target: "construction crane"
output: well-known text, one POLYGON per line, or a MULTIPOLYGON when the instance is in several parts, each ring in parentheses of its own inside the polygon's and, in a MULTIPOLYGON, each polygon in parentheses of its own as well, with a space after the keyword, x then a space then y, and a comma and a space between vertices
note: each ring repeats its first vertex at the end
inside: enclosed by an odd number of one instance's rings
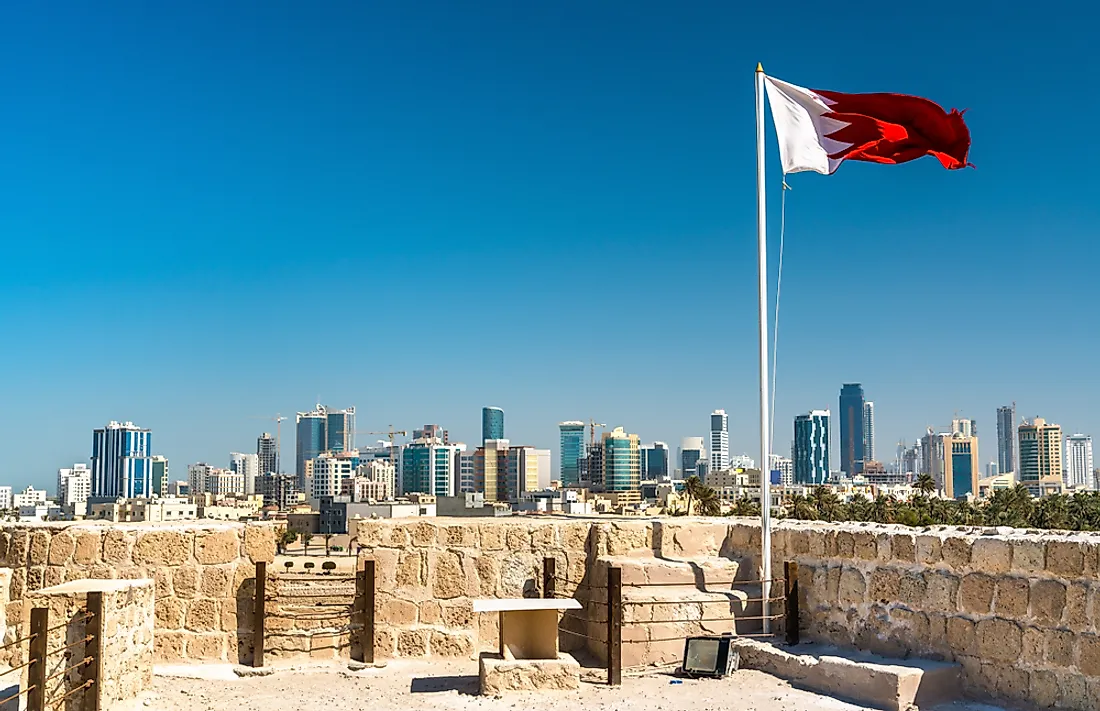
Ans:
POLYGON ((391 424, 388 431, 356 431, 355 434, 380 435, 386 435, 389 442, 389 457, 396 470, 395 447, 395 440, 396 436, 408 436, 408 432, 403 430, 395 430, 391 424))
POLYGON ((594 419, 590 419, 589 426, 590 424, 590 445, 595 445, 595 431, 596 427, 605 428, 607 425, 603 423, 596 423, 594 419))
POLYGON ((281 413, 277 413, 273 416, 251 416, 250 419, 262 419, 276 422, 276 469, 276 473, 281 473, 281 423, 289 418, 281 415, 281 413))

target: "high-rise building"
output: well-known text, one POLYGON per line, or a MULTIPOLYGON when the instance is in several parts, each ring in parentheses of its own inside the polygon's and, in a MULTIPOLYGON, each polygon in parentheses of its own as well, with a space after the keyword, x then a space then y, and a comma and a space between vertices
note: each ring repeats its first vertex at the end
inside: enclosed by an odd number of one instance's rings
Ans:
POLYGON ((169 463, 166 457, 159 455, 153 455, 151 459, 153 493, 158 496, 167 496, 167 491, 170 479, 170 474, 169 463))
POLYGON ((464 444, 444 445, 438 437, 421 437, 414 440, 403 448, 401 472, 401 494, 421 493, 439 496, 455 496, 459 490, 459 473, 456 468, 456 453, 466 450, 464 444))
POLYGON ((215 468, 209 468, 206 473, 205 482, 205 492, 217 497, 239 497, 245 495, 245 476, 231 469, 215 468))
POLYGON ((1026 422, 1018 427, 1018 438, 1020 467, 1017 480, 1027 487, 1032 496, 1041 496, 1045 482, 1061 481, 1063 476, 1062 437, 1061 426, 1054 424, 1049 424, 1042 418, 1035 418, 1030 422, 1026 422))
POLYGON ((484 407, 482 410, 482 442, 489 440, 500 440, 504 439, 504 413, 502 409, 498 407, 484 407))
POLYGON ((715 472, 729 468, 730 459, 729 446, 728 417, 725 410, 716 410, 711 414, 710 437, 710 469, 715 472))
POLYGON ((997 407, 997 427, 998 461, 1000 473, 1018 472, 1018 465, 1016 457, 1016 411, 1015 402, 1010 406, 997 407))
POLYGON ((459 493, 463 494, 476 492, 475 481, 475 466, 474 459, 475 453, 462 451, 455 454, 458 460, 456 464, 459 475, 459 493))
POLYGON ((969 496, 977 496, 978 492, 979 461, 978 440, 976 436, 955 432, 948 436, 943 436, 944 461, 943 488, 946 498, 963 499, 969 496))
POLYGON ((863 411, 863 461, 872 461, 876 460, 875 453, 874 401, 865 401, 863 411))
POLYGON ((413 430, 413 440, 419 439, 434 440, 442 444, 449 444, 449 431, 436 424, 426 424, 422 428, 413 430))
POLYGON ((992 478, 996 477, 1000 475, 999 464, 996 462, 990 462, 986 464, 986 469, 985 478, 992 478))
POLYGON ((539 459, 538 450, 524 446, 512 446, 507 439, 491 440, 486 440, 474 453, 474 490, 484 494, 485 500, 514 503, 518 502, 523 493, 539 490, 539 459))
POLYGON ((830 412, 826 410, 814 410, 808 413, 796 416, 794 423, 793 471, 794 483, 805 485, 819 485, 827 482, 830 470, 830 453, 829 449, 830 435, 830 412))
POLYGON ((604 452, 603 447, 602 442, 588 444, 585 449, 586 455, 579 460, 578 465, 580 481, 581 486, 588 487, 593 491, 600 492, 604 491, 604 452))
POLYGON ((640 447, 640 457, 641 479, 646 480, 661 480, 669 478, 669 446, 664 442, 657 441, 652 444, 640 447))
POLYGON ((685 480, 693 476, 699 476, 701 480, 704 473, 699 471, 699 462, 707 463, 703 437, 683 437, 681 443, 678 454, 678 477, 685 480))
POLYGON ((262 474, 279 471, 278 453, 278 442, 276 438, 269 433, 264 432, 257 440, 257 452, 259 473, 262 474))
POLYGON ((954 434, 958 434, 964 437, 969 437, 976 436, 976 428, 973 420, 964 418, 954 418, 952 421, 951 432, 954 434))
POLYGON ((386 459, 371 459, 361 462, 356 472, 356 477, 352 480, 343 480, 342 485, 342 493, 351 495, 354 501, 391 501, 395 498, 396 476, 394 463, 386 459), (354 483, 349 492, 349 481, 354 483))
POLYGON ((602 436, 603 451, 604 483, 604 491, 621 493, 636 492, 640 501, 639 435, 626 433, 623 427, 616 427, 610 432, 604 432, 602 436))
POLYGON ((255 494, 255 482, 260 473, 259 454, 232 452, 230 455, 230 470, 234 471, 242 476, 244 480, 244 495, 249 496, 255 494))
POLYGON ((12 487, 8 486, 0 486, 0 512, 6 512, 13 508, 13 496, 12 487))
POLYGON ((192 494, 208 493, 207 483, 210 476, 218 471, 217 468, 205 463, 195 463, 188 466, 188 482, 189 492, 192 494))
POLYGON ((1065 438, 1065 458, 1064 467, 1065 485, 1073 487, 1077 487, 1091 490, 1095 487, 1092 440, 1091 436, 1080 434, 1074 434, 1065 438))
POLYGON ((778 483, 783 486, 788 487, 794 485, 794 471, 793 458, 785 457, 773 454, 769 455, 770 465, 770 471, 774 472, 778 472, 778 483))
POLYGON ((319 498, 323 496, 336 496, 341 494, 344 488, 344 481, 355 477, 360 463, 358 452, 325 452, 313 459, 310 497, 319 498))
POLYGON ((86 503, 91 493, 91 471, 85 464, 79 463, 70 468, 63 468, 58 470, 57 479, 57 498, 58 504, 63 506, 86 503))
POLYGON ((314 410, 307 412, 299 412, 296 416, 296 474, 300 490, 306 488, 307 462, 314 460, 322 452, 349 452, 354 450, 355 418, 355 408, 335 409, 317 403, 314 410))
POLYGON ((120 423, 112 421, 104 427, 93 430, 93 449, 91 459, 92 497, 127 498, 148 497, 152 492, 151 431, 137 427, 131 422, 120 423))
POLYGON ((839 403, 841 462, 841 471, 850 477, 861 472, 864 459, 864 392, 860 383, 843 384, 840 394, 839 403))
POLYGON ((536 449, 535 454, 537 459, 538 485, 538 490, 545 490, 551 488, 552 476, 552 452, 548 449, 536 449))
POLYGON ((560 471, 559 476, 563 486, 578 486, 581 481, 579 465, 581 459, 585 457, 584 436, 585 423, 578 421, 567 421, 559 423, 560 437, 560 471))
POLYGON ((287 473, 283 474, 267 472, 260 476, 255 492, 263 496, 265 506, 274 506, 284 511, 299 502, 301 495, 296 484, 296 475, 287 473))

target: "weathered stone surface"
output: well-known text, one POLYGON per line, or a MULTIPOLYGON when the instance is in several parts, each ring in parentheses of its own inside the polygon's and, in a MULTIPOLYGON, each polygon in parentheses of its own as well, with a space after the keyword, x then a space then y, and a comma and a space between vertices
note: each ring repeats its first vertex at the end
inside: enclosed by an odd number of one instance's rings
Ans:
POLYGON ((184 634, 176 632, 162 632, 158 631, 154 638, 155 650, 155 657, 158 662, 180 661, 186 658, 184 634))
POLYGON ((424 583, 424 553, 417 550, 408 550, 401 553, 398 562, 396 573, 396 584, 398 588, 421 587, 424 583))
POLYGON ((1090 625, 1089 612, 1089 594, 1090 588, 1087 583, 1079 582, 1071 582, 1066 589, 1066 604, 1063 618, 1066 624, 1076 631, 1085 631, 1090 625))
POLYGON ((232 580, 232 571, 225 567, 204 567, 202 573, 200 590, 202 597, 215 598, 224 598, 230 596, 230 584, 232 580))
POLYGON ((419 547, 432 547, 435 543, 437 539, 437 529, 436 525, 427 521, 417 521, 410 529, 412 545, 419 547))
POLYGON ((916 558, 916 538, 913 534, 907 533, 899 533, 892 536, 892 555, 895 560, 906 562, 915 562, 916 558))
POLYGON ((477 558, 476 565, 481 597, 495 597, 500 577, 500 565, 498 560, 495 556, 483 554, 477 558))
POLYGON ((181 566, 173 572, 172 580, 175 593, 178 597, 186 599, 194 597, 198 591, 200 581, 201 569, 196 566, 181 566))
POLYGON ((1027 627, 1023 633, 1023 649, 1021 659, 1025 664, 1036 665, 1040 665, 1044 662, 1045 648, 1044 632, 1040 629, 1035 627, 1027 627))
POLYGON ((1100 637, 1092 634, 1077 635, 1077 643, 1080 673, 1092 677, 1096 677, 1100 676, 1100 637))
POLYGON ((206 599, 197 599, 188 604, 185 625, 186 629, 194 631, 215 631, 219 629, 220 623, 220 613, 217 601, 206 599))
POLYGON ((30 535, 30 539, 28 557, 28 562, 30 566, 43 565, 47 563, 50 540, 50 534, 45 531, 33 531, 30 535))
POLYGON ((981 573, 972 573, 963 577, 959 589, 959 608, 966 612, 983 614, 991 612, 996 580, 992 577, 981 573))
POLYGON ((897 569, 883 567, 874 569, 871 575, 869 590, 868 594, 869 598, 887 604, 898 600, 900 596, 901 576, 897 569))
POLYGON ((996 581, 996 596, 995 611, 999 616, 1013 618, 1026 618, 1028 614, 1028 605, 1030 585, 1028 578, 1016 577, 998 577, 996 581))
POLYGON ((957 600, 959 588, 959 578, 945 571, 925 572, 926 596, 925 609, 953 613, 958 609, 957 600))
POLYGON ((1022 629, 1014 622, 998 618, 980 620, 977 625, 977 634, 979 653, 983 659, 1011 662, 1018 661, 1022 650, 1022 629))
POLYGON ((957 616, 948 618, 946 622, 946 631, 949 646, 956 655, 974 655, 978 653, 976 625, 972 620, 957 616))
POLYGON ((1005 540, 984 537, 976 539, 971 548, 971 566, 978 571, 988 573, 1003 573, 1010 570, 1012 562, 1012 546, 1005 540))
POLYGON ((49 545, 48 563, 52 566, 60 566, 68 564, 75 550, 75 540, 73 536, 66 531, 61 531, 54 535, 49 545))
POLYGON ((168 630, 181 629, 184 625, 184 612, 180 599, 173 597, 157 600, 155 607, 156 623, 159 628, 168 630))
POLYGON ((133 561, 139 565, 162 565, 177 566, 192 561, 192 548, 194 537, 185 532, 176 530, 165 530, 163 531, 152 531, 139 534, 133 548, 133 561))
POLYGON ((1041 708, 1053 707, 1059 698, 1059 688, 1056 674, 1049 671, 1038 670, 1030 673, 1029 696, 1031 701, 1041 708))
POLYGON ((967 538, 957 537, 947 537, 942 543, 941 548, 941 554, 944 562, 949 566, 956 570, 961 570, 970 567, 971 559, 971 543, 967 538))
POLYGON ((227 640, 223 633, 209 633, 207 634, 189 634, 185 636, 187 656, 190 659, 218 661, 226 660, 227 640))
POLYGON ((459 524, 446 524, 439 527, 440 546, 451 547, 475 548, 479 546, 478 536, 478 528, 476 524, 468 523, 463 523, 459 524))
POLYGON ((276 540, 276 530, 274 525, 266 524, 248 524, 244 530, 244 553, 253 563, 260 562, 273 562, 277 551, 276 540))
POLYGON ((1083 574, 1084 568, 1085 548, 1082 543, 1075 541, 1049 541, 1047 545, 1046 558, 1046 569, 1050 572, 1065 577, 1077 577, 1083 574))
POLYGON ((100 557, 101 543, 99 534, 94 532, 80 531, 76 536, 73 560, 76 564, 83 565, 90 565, 99 561, 100 557))
POLYGON ((468 634, 454 634, 435 630, 431 632, 430 647, 430 652, 433 657, 469 657, 473 652, 474 647, 472 639, 468 634))
POLYGON ((431 572, 432 588, 434 596, 441 599, 453 599, 467 594, 466 580, 461 561, 457 553, 444 551, 439 553, 432 553, 434 560, 431 565, 431 572))
POLYGON ((855 540, 853 532, 841 530, 835 533, 836 556, 843 559, 856 559, 855 546, 855 540))
POLYGON ((133 543, 133 537, 125 531, 120 529, 108 529, 102 540, 103 545, 102 558, 104 562, 115 566, 132 564, 131 550, 133 543))
POLYGON ((1074 652, 1074 634, 1067 630, 1048 630, 1044 633, 1045 651, 1044 660, 1050 665, 1060 667, 1072 667, 1074 652))
POLYGON ((1044 570, 1046 563, 1046 547, 1044 542, 1040 540, 1023 540, 1017 539, 1012 541, 1012 566, 1014 570, 1030 573, 1044 570))
POLYGON ((916 535, 916 562, 925 565, 935 565, 942 561, 941 548, 941 541, 938 536, 927 534, 916 535))
POLYGON ((428 655, 429 630, 421 629, 412 629, 410 630, 400 630, 398 633, 396 648, 398 657, 420 657, 428 655))
POLYGON ((1066 601, 1066 586, 1059 581, 1046 579, 1036 581, 1032 584, 1031 593, 1031 613, 1042 624, 1051 624, 1061 620, 1066 601))
POLYGON ((240 538, 236 529, 227 529, 225 530, 217 530, 200 533, 195 540, 195 556, 199 563, 205 565, 213 565, 230 563, 238 560, 240 553, 240 538))
POLYGON ((866 584, 862 574, 857 568, 844 568, 841 573, 839 588, 839 602, 843 605, 855 605, 863 603, 866 599, 866 584))
POLYGON ((480 662, 480 690, 482 695, 495 696, 511 692, 567 690, 579 689, 580 683, 580 667, 574 659, 565 653, 555 660, 505 660, 496 655, 482 655, 480 662))
MULTIPOLYGON (((378 621, 382 623, 401 626, 417 623, 418 609, 416 604, 406 600, 392 598, 384 601, 380 606, 378 613, 378 621)), ((430 620, 424 620, 427 624, 430 620)))
POLYGON ((505 545, 505 530, 503 525, 495 522, 491 523, 484 523, 480 525, 481 549, 484 551, 496 551, 503 550, 505 545))

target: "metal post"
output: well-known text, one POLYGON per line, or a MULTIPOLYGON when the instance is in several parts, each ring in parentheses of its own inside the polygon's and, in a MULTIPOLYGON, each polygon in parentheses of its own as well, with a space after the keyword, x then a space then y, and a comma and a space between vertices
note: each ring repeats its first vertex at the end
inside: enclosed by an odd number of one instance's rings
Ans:
POLYGON ((253 620, 254 629, 253 640, 253 667, 262 667, 264 663, 266 598, 266 562, 256 562, 253 620))
POLYGON ((798 581, 798 563, 793 561, 784 562, 785 587, 785 633, 787 644, 796 646, 799 642, 799 604, 798 581))
POLYGON ((86 636, 90 637, 85 646, 85 657, 90 657, 92 661, 84 668, 82 675, 84 686, 82 711, 100 711, 100 687, 103 670, 102 644, 104 620, 103 611, 103 592, 88 592, 87 599, 87 610, 89 617, 86 623, 86 636))
POLYGON ((608 685, 616 686, 621 685, 622 621, 622 597, 621 568, 609 566, 607 584, 607 657, 608 685))
POLYGON ((46 666, 49 620, 47 608, 31 608, 30 627, 31 638, 29 646, 28 691, 28 711, 43 711, 45 698, 46 666))
POLYGON ((374 663, 375 645, 375 616, 376 576, 376 561, 372 559, 365 559, 362 571, 358 572, 356 577, 357 591, 356 599, 360 607, 359 611, 361 622, 360 645, 363 663, 374 663))
POLYGON ((554 598, 556 593, 555 585, 556 571, 556 559, 552 557, 544 557, 543 566, 543 598, 554 598))

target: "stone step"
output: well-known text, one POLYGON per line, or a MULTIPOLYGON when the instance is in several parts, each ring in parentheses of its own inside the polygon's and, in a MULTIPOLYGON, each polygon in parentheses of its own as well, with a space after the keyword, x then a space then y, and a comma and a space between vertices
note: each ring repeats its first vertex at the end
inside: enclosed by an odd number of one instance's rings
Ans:
POLYGON ((962 698, 961 668, 959 664, 919 659, 895 659, 829 646, 810 644, 784 648, 753 640, 739 639, 735 643, 740 655, 740 667, 764 672, 790 681, 794 686, 843 698, 886 711, 910 711, 914 709, 928 709, 937 704, 962 698))

